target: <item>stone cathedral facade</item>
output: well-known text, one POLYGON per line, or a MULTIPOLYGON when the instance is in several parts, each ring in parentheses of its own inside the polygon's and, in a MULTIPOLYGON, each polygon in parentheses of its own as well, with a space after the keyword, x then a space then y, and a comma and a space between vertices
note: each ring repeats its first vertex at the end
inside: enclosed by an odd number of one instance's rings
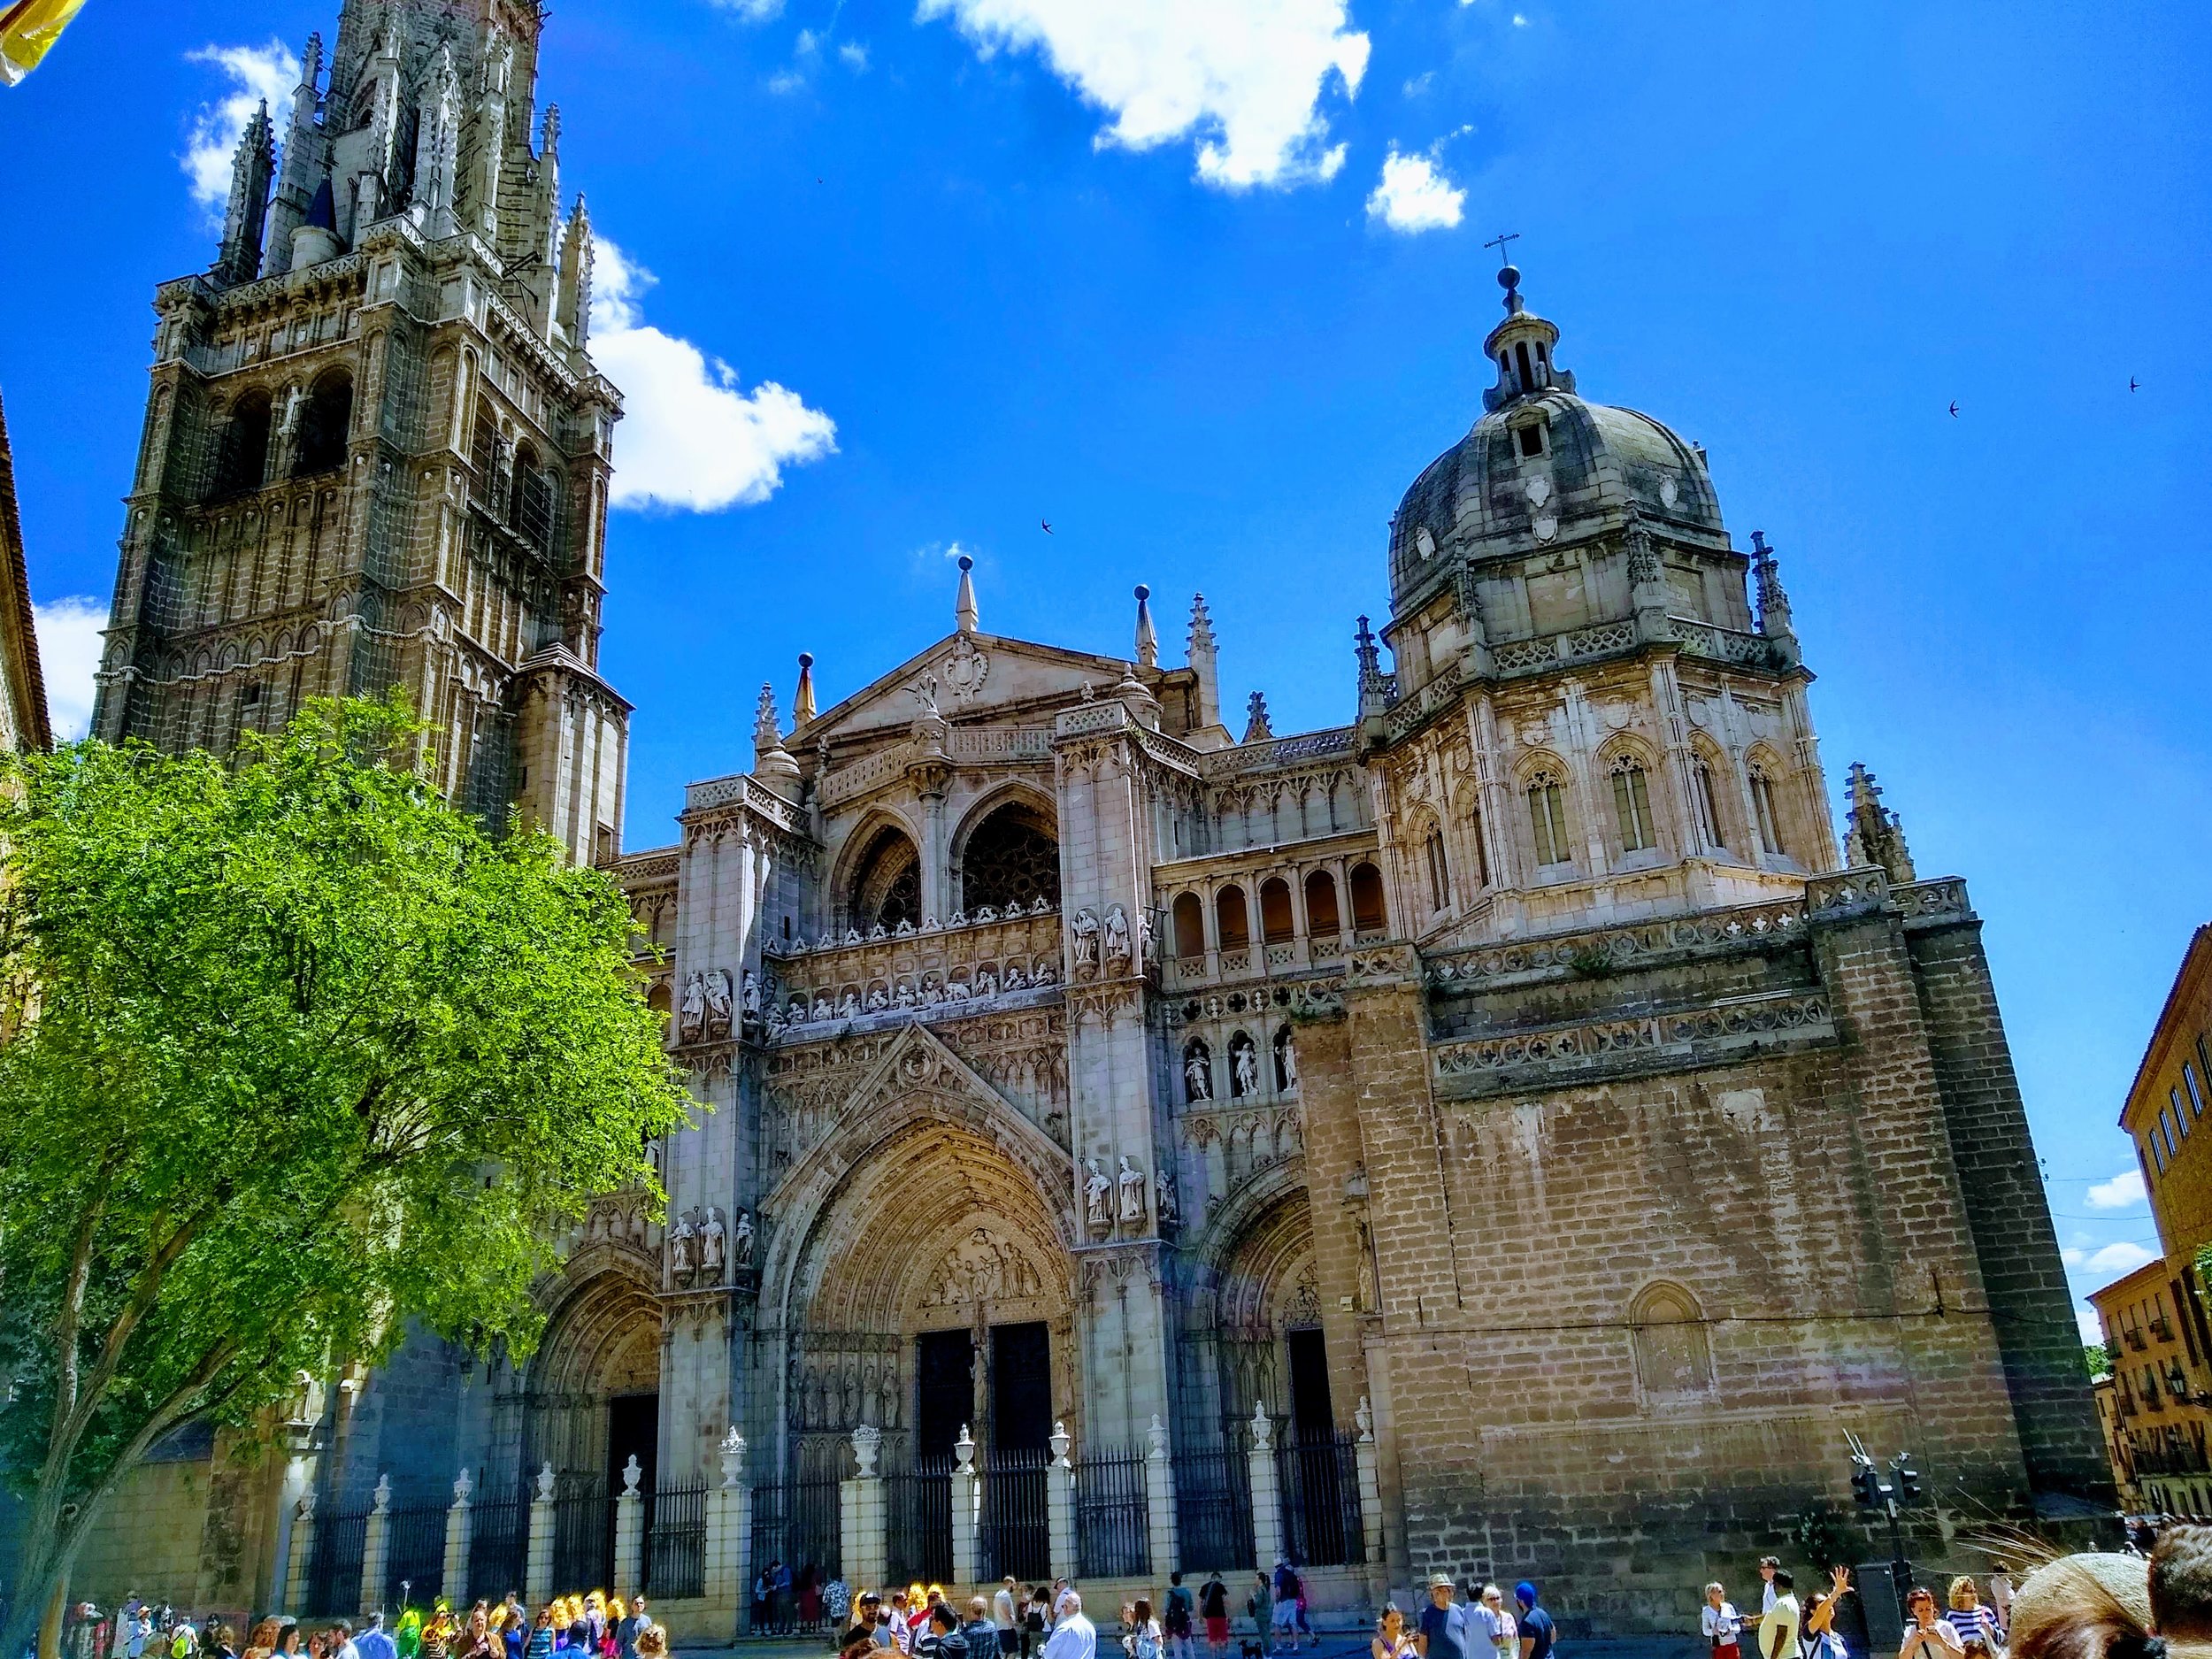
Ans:
POLYGON ((1026 1465, 1063 1426, 1079 1464, 1165 1434, 1177 1481, 1179 1567, 1252 1570, 1246 1460, 1256 1417, 1292 1447, 1369 1446, 1380 1558, 1286 1485, 1285 1529, 1328 1598, 1363 1601, 1434 1571, 1539 1578, 1573 1626, 1679 1628, 1703 1579, 1778 1544, 1812 1507, 1850 1508, 1845 1429, 1880 1449, 1910 1447, 1953 1515, 2051 1513, 2108 1485, 2075 1325, 1978 931, 1961 879, 1918 879, 1896 820, 1855 768, 1841 846, 1775 552, 1726 529, 1703 453, 1647 415, 1584 400, 1511 272, 1469 426, 1405 492, 1386 541, 1391 616, 1352 633, 1339 726, 1278 736, 1256 695, 1240 735, 1225 724, 1211 618, 1194 603, 1179 664, 1165 664, 1143 588, 1125 649, 991 634, 964 568, 949 633, 825 709, 803 664, 789 713, 763 687, 749 769, 693 785, 670 845, 618 854, 627 704, 596 674, 605 500, 619 399, 588 357, 588 227, 558 211, 557 111, 534 119, 538 14, 528 0, 351 0, 326 70, 311 42, 280 171, 265 122, 249 129, 216 266, 159 290, 152 396, 128 512, 96 730, 218 747, 317 692, 405 687, 443 727, 441 782, 480 811, 542 821, 625 887, 668 1040, 710 1111, 657 1149, 668 1212, 611 1194, 569 1243, 539 1352, 518 1366, 414 1343, 386 1371, 305 1390, 284 1466, 238 1471, 209 1455, 188 1601, 269 1605, 303 1496, 328 1521, 375 1486, 440 1498, 465 1468, 479 1494, 512 1494, 538 1471, 603 1483, 635 1458, 663 1492, 717 1479, 728 1432, 745 1437, 761 1556, 830 1562, 855 1432, 874 1431, 890 1471, 941 1469, 964 1429, 984 1467, 1026 1465))

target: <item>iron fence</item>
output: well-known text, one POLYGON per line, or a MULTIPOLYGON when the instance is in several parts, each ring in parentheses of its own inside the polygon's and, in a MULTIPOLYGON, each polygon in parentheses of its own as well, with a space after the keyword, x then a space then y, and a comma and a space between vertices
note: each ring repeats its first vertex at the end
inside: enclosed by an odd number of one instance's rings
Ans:
POLYGON ((1173 1469, 1178 1515, 1179 1566, 1187 1572, 1248 1571, 1256 1557, 1250 1504, 1248 1458, 1245 1453, 1232 1447, 1191 1449, 1178 1447, 1173 1469))
POLYGON ((365 1508, 317 1516, 310 1559, 305 1611, 311 1617, 350 1617, 359 1613, 362 1568, 369 1509, 365 1508))
POLYGON ((950 1459, 926 1459, 908 1470, 888 1472, 886 1477, 888 1531, 888 1582, 948 1582, 952 1579, 950 1459))
POLYGON ((1092 1578, 1138 1578, 1151 1571, 1145 1453, 1135 1449, 1087 1452, 1075 1470, 1075 1505, 1079 1573, 1092 1578))
MULTIPOLYGON (((840 1481, 833 1477, 760 1484, 752 1492, 752 1555, 755 1571, 769 1562, 792 1563, 795 1586, 813 1569, 817 1583, 825 1583, 841 1575, 840 1540, 840 1481)), ((787 1621, 795 1629, 805 1623, 795 1594, 789 1609, 776 1608, 772 1622, 787 1621)))
POLYGON ((655 1595, 670 1598, 693 1597, 703 1594, 708 1487, 703 1484, 658 1489, 646 1494, 646 1540, 643 1587, 655 1595))
POLYGON ((1041 1449, 991 1452, 982 1471, 981 1509, 979 1524, 979 1571, 983 1579, 992 1582, 1010 1574, 1025 1583, 1046 1582, 1051 1578, 1048 1485, 1050 1452, 1041 1449))
POLYGON ((386 1579, 380 1590, 383 1605, 396 1611, 403 1604, 426 1608, 442 1592, 448 1505, 433 1502, 396 1507, 388 1513, 386 1579))
POLYGON ((486 1600, 523 1588, 526 1568, 527 1501, 518 1497, 474 1504, 472 1512, 472 1526, 467 1566, 467 1590, 472 1596, 486 1600))
POLYGON ((556 1593, 578 1592, 612 1581, 614 1510, 603 1475, 572 1471, 558 1477, 553 1503, 553 1576, 556 1593))
POLYGON ((1273 1451, 1280 1494, 1284 1540, 1293 1561, 1308 1565, 1358 1564, 1364 1561, 1364 1539, 1361 1516, 1355 1436, 1348 1433, 1302 1435, 1276 1445, 1273 1451))

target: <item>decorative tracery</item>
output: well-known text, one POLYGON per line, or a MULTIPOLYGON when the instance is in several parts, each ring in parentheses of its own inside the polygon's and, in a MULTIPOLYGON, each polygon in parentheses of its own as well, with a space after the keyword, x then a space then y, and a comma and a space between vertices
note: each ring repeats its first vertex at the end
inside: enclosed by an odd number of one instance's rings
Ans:
POLYGON ((1041 899, 1056 908, 1060 895, 1058 846, 1042 815, 1025 806, 1010 803, 994 811, 969 837, 962 861, 962 905, 970 914, 987 905, 1004 912, 1010 906, 1032 907, 1041 899))

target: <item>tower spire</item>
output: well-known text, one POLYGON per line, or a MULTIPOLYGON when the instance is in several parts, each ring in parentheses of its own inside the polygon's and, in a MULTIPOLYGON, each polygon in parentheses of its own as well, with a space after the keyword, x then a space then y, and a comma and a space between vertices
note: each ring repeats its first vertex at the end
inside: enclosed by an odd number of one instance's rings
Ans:
POLYGON ((811 674, 814 658, 810 652, 801 652, 796 659, 800 672, 794 703, 794 724, 795 731, 811 722, 817 716, 815 690, 811 674))
POLYGON ((756 769, 772 750, 783 747, 778 724, 775 697, 772 683, 763 682, 757 702, 753 741, 756 769))
POLYGON ((1908 884, 1917 879, 1899 816, 1880 803, 1881 791, 1863 763, 1853 762, 1847 778, 1849 807, 1847 821, 1846 863, 1848 867, 1880 866, 1893 883, 1908 884))
POLYGON ((1138 584, 1133 590, 1137 606, 1134 644, 1137 662, 1142 667, 1156 667, 1158 660, 1158 640, 1148 607, 1149 588, 1144 584, 1138 584))
POLYGON ((1191 611, 1187 643, 1188 662, 1196 681, 1196 725, 1201 728, 1220 726, 1220 713, 1217 676, 1217 650, 1203 593, 1194 594, 1191 611))
POLYGON ((556 318, 572 351, 582 352, 588 344, 594 252, 591 227, 584 195, 578 193, 562 238, 556 318))
POLYGON ((1248 725, 1240 742, 1247 744, 1270 740, 1274 737, 1263 692, 1256 690, 1250 694, 1248 703, 1248 725))
POLYGON ((275 158, 273 130, 265 98, 246 124, 235 150, 223 234, 214 273, 219 281, 233 285, 253 280, 259 273, 263 257, 263 239, 275 158))
POLYGON ((979 618, 972 573, 973 559, 964 553, 958 559, 959 576, 956 604, 956 631, 961 634, 974 634, 979 630, 979 618))

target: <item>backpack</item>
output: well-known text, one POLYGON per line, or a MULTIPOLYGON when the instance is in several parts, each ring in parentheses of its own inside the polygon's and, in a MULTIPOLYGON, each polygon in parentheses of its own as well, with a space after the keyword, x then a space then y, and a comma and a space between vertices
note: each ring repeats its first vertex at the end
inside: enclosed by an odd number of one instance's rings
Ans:
POLYGON ((190 1659, 194 1650, 194 1645, 186 1631, 180 1627, 172 1640, 171 1651, 172 1659, 190 1659))
POLYGON ((1148 1624, 1140 1627, 1134 1635, 1133 1652, 1134 1659, 1159 1659, 1161 1650, 1159 1643, 1148 1624))

